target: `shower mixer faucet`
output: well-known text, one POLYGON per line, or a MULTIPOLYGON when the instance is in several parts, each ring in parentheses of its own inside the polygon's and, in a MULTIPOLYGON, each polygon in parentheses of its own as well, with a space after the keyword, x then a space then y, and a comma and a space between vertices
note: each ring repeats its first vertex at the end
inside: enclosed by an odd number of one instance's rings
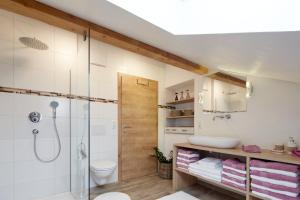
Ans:
POLYGON ((33 123, 39 123, 41 119, 42 116, 41 115, 39 112, 32 112, 30 113, 29 114, 29 120, 33 123))

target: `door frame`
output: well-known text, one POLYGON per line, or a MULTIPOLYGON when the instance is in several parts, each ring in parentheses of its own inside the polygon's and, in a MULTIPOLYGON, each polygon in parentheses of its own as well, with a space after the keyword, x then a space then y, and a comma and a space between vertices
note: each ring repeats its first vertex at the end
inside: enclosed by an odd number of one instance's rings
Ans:
MULTIPOLYGON (((118 182, 121 182, 122 180, 122 76, 129 76, 139 78, 143 78, 148 80, 157 82, 158 83, 157 94, 157 101, 158 103, 159 95, 159 82, 156 80, 146 78, 128 74, 118 72, 118 182)), ((159 112, 158 111, 158 106, 157 109, 157 140, 156 142, 158 146, 158 116, 159 112)))

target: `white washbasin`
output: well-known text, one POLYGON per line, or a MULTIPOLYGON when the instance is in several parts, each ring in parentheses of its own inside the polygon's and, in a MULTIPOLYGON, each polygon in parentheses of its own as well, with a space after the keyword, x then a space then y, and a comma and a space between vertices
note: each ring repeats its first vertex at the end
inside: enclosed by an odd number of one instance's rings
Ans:
POLYGON ((196 145, 204 146, 208 147, 221 148, 227 149, 230 148, 234 148, 238 146, 240 142, 240 140, 235 138, 223 137, 204 136, 192 136, 188 138, 188 140, 191 144, 196 145))

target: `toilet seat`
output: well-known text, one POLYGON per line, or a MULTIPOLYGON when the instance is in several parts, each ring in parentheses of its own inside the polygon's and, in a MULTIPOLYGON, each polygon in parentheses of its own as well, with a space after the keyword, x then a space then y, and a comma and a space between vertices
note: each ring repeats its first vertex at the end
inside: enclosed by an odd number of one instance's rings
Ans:
POLYGON ((105 193, 101 195, 100 195, 93 200, 131 200, 131 199, 127 194, 119 192, 108 192, 110 193, 105 193))
POLYGON ((109 161, 103 160, 105 161, 100 160, 102 161, 96 161, 92 162, 90 167, 91 167, 92 170, 97 171, 108 171, 114 169, 116 167, 116 163, 111 161, 109 161))

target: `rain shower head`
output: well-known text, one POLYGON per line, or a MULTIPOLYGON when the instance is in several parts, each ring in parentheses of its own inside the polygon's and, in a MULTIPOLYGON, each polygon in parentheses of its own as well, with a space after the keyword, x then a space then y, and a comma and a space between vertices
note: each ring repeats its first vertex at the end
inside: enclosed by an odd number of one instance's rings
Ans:
POLYGON ((50 106, 54 109, 56 109, 59 105, 60 104, 56 101, 52 101, 51 103, 50 101, 50 106))
POLYGON ((48 45, 39 40, 35 38, 27 37, 20 37, 19 40, 21 43, 28 47, 39 50, 48 50, 48 45))

